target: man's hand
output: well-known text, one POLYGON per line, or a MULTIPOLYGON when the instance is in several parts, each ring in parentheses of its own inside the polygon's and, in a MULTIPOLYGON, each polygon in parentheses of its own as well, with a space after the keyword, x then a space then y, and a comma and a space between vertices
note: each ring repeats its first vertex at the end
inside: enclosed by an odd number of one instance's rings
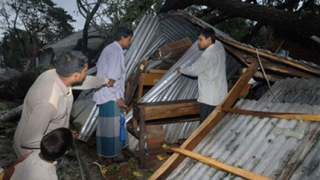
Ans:
POLYGON ((109 79, 108 83, 105 85, 108 87, 112 87, 115 82, 115 80, 111 79, 109 79))
POLYGON ((71 132, 74 139, 76 139, 78 135, 77 131, 74 129, 70 129, 71 132))
POLYGON ((122 98, 118 99, 117 100, 119 108, 120 107, 124 107, 125 105, 124 99, 122 98))
POLYGON ((181 68, 179 66, 178 68, 177 66, 176 70, 179 74, 181 68))

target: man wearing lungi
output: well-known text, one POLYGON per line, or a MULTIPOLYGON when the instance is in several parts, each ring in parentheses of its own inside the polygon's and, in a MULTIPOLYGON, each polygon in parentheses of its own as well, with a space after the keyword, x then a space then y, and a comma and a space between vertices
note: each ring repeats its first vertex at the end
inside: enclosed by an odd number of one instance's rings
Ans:
MULTIPOLYGON (((124 49, 128 49, 130 46, 133 33, 130 29, 123 27, 119 27, 114 34, 115 38, 114 42, 105 47, 100 56, 97 63, 97 77, 108 77, 109 79, 116 80, 112 87, 103 87, 97 90, 94 94, 93 99, 99 107, 99 119, 96 133, 97 151, 100 161, 104 158, 112 158, 113 162, 119 161, 119 159, 124 159, 122 153, 122 149, 128 146, 128 137, 123 141, 120 140, 120 116, 122 108, 125 106, 124 102, 125 80, 126 72, 124 54, 124 49)), ((127 133, 125 129, 125 133, 127 137, 127 133)))

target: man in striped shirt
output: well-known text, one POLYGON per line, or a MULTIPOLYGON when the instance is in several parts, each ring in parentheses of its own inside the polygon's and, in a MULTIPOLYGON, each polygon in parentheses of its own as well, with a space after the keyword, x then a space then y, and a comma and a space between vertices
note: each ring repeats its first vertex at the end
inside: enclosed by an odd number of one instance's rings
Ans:
POLYGON ((215 40, 215 33, 213 29, 209 28, 205 28, 200 31, 198 37, 198 45, 199 49, 204 51, 201 55, 191 66, 184 68, 177 68, 176 70, 181 73, 187 75, 191 76, 198 77, 198 85, 199 93, 198 102, 200 102, 200 123, 202 123, 207 117, 223 99, 227 94, 226 65, 226 54, 223 46, 220 41, 215 40))

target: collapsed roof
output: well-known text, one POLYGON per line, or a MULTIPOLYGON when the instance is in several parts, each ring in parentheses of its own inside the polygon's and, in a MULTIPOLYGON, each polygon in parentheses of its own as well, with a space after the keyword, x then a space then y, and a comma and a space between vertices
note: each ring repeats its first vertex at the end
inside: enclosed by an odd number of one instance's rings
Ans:
MULTIPOLYGON (((170 55, 166 55, 153 59, 154 53, 163 45, 188 37, 193 44, 171 67, 159 82, 145 94, 139 102, 149 102, 170 101, 186 99, 197 99, 197 88, 196 79, 191 79, 174 71, 176 67, 188 66, 198 58, 201 52, 196 45, 196 39, 198 30, 203 27, 211 27, 216 31, 218 40, 222 41, 228 54, 228 60, 226 72, 230 78, 242 68, 244 72, 251 70, 252 76, 242 83, 247 83, 251 77, 266 79, 277 83, 273 86, 273 90, 263 96, 261 100, 255 101, 246 100, 237 102, 236 107, 257 110, 273 110, 277 112, 292 112, 317 113, 318 104, 303 105, 299 104, 293 104, 285 98, 296 99, 291 97, 298 94, 286 92, 287 82, 302 83, 303 85, 290 86, 302 94, 300 90, 307 87, 313 88, 313 81, 304 79, 280 80, 289 77, 313 79, 320 75, 319 65, 302 60, 296 60, 281 54, 277 54, 245 44, 239 43, 227 35, 203 21, 182 12, 172 12, 165 14, 161 14, 157 16, 146 16, 142 19, 134 33, 131 47, 125 54, 127 72, 127 79, 137 70, 144 56, 149 59, 149 68, 153 68, 170 59, 170 55), (258 71, 254 71, 249 66, 254 63, 259 63, 258 71), (274 96, 281 101, 274 102, 274 96), (280 93, 285 91, 286 98, 280 93)), ((261 119, 246 115, 235 115, 226 113, 220 122, 207 122, 211 126, 199 128, 197 122, 168 124, 164 126, 166 141, 170 143, 175 142, 179 139, 188 138, 193 133, 193 138, 205 129, 208 135, 201 137, 202 141, 193 143, 196 153, 217 158, 224 162, 243 167, 266 176, 275 178, 288 171, 287 164, 293 162, 296 170, 294 177, 300 177, 303 172, 297 162, 311 163, 310 158, 308 162, 304 150, 294 152, 294 148, 302 148, 302 144, 309 143, 306 147, 311 151, 315 144, 314 138, 318 131, 318 123, 302 123, 298 120, 271 119, 265 118, 261 119), (292 136, 288 137, 281 133, 275 134, 272 130, 277 128, 283 132, 287 129, 292 130, 292 136), (279 149, 282 143, 288 144, 287 149, 279 149), (277 165, 270 164, 269 160, 277 161, 277 165), (304 152, 303 157, 298 158, 300 152, 304 152), (310 137, 314 139, 310 142, 305 140, 310 137), (301 127, 305 128, 297 132, 293 132, 301 127), (269 163, 262 163, 265 159, 269 163), (215 147, 217 151, 210 149, 215 147), (215 123, 218 124, 213 129, 215 123), (292 157, 297 159, 290 159, 292 157)), ((190 179, 194 177, 202 177, 206 179, 227 178, 226 173, 211 169, 201 163, 195 163, 189 158, 181 163, 181 155, 175 154, 174 158, 153 177, 167 177, 171 179, 190 179), (171 164, 181 165, 175 167, 171 164), (180 160, 176 161, 178 156, 180 160)), ((86 142, 92 135, 96 129, 98 109, 92 100, 93 89, 82 92, 75 103, 72 113, 74 120, 80 130, 78 138, 86 142)), ((137 140, 131 135, 130 140, 130 148, 136 148, 137 140)), ((128 122, 132 117, 132 111, 125 116, 128 122)), ((313 94, 311 99, 316 103, 320 100, 313 94)), ((306 97, 296 103, 309 102, 306 97)), ((318 94, 318 90, 316 86, 311 92, 318 94)), ((192 146, 185 145, 186 149, 193 150, 192 146)))

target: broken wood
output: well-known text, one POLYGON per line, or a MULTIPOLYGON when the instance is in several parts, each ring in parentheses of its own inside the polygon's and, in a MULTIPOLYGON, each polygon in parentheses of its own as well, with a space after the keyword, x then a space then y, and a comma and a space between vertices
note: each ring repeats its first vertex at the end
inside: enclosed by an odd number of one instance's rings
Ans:
POLYGON ((233 166, 226 164, 210 157, 207 157, 200 154, 198 154, 188 150, 179 148, 170 148, 172 151, 186 156, 199 161, 214 168, 218 170, 226 171, 227 172, 246 179, 253 180, 272 180, 272 178, 270 178, 254 173, 250 171, 246 170, 233 166))
MULTIPOLYGON (((254 77, 262 79, 266 79, 267 78, 270 82, 274 82, 278 81, 282 79, 283 79, 285 78, 280 76, 267 74, 266 77, 261 72, 257 71, 254 75, 254 77)), ((242 68, 242 73, 246 71, 247 68, 242 68)))
POLYGON ((287 59, 271 54, 258 50, 252 48, 246 47, 237 43, 233 42, 231 42, 222 38, 219 38, 222 42, 227 44, 238 49, 240 49, 252 54, 261 56, 262 57, 267 58, 276 62, 278 62, 296 68, 309 72, 316 75, 320 75, 320 70, 315 69, 305 65, 298 63, 294 61, 291 61, 287 59))
POLYGON ((161 119, 167 118, 171 118, 183 116, 199 115, 200 111, 199 103, 195 100, 181 100, 177 101, 164 102, 146 103, 140 103, 135 106, 134 107, 133 117, 136 119, 140 119, 141 114, 136 113, 140 111, 137 109, 144 109, 144 120, 147 121, 161 119))
POLYGON ((134 95, 135 91, 138 86, 138 85, 140 78, 141 75, 144 71, 147 64, 147 58, 143 58, 140 64, 135 73, 132 81, 129 87, 126 92, 127 92, 125 96, 125 105, 129 106, 130 105, 134 95))
MULTIPOLYGON (((284 65, 272 63, 266 60, 262 59, 262 61, 261 62, 264 69, 267 70, 275 72, 280 73, 287 75, 300 77, 309 78, 316 78, 316 76, 294 68, 289 67, 284 65)), ((228 52, 229 52, 239 59, 243 64, 247 65, 248 63, 252 63, 253 61, 257 61, 257 59, 251 56, 228 45, 224 45, 224 46, 228 52)), ((278 78, 274 78, 276 82, 276 80, 278 78)), ((256 76, 259 77, 259 75, 256 76)))
MULTIPOLYGON (((139 154, 138 156, 140 164, 143 167, 145 164, 145 141, 146 131, 145 127, 147 122, 158 121, 164 122, 169 121, 175 121, 176 118, 183 121, 187 120, 191 117, 193 122, 195 116, 199 117, 200 110, 199 103, 195 100, 180 100, 178 101, 163 102, 147 103, 134 103, 133 108, 132 130, 129 125, 128 132, 134 133, 132 134, 139 139, 139 154), (137 126, 139 124, 139 132, 137 126)), ((160 124, 162 123, 157 123, 160 124)))
MULTIPOLYGON (((248 83, 251 78, 252 78, 258 67, 258 63, 254 61, 249 67, 247 71, 241 76, 225 98, 218 106, 205 120, 189 137, 181 146, 181 148, 189 150, 193 150, 205 137, 220 121, 224 117, 226 113, 220 111, 219 108, 224 107, 230 107, 234 104, 242 90, 248 83)), ((150 180, 157 179, 164 179, 183 161, 185 157, 177 153, 175 153, 149 178, 150 180)))
POLYGON ((276 118, 281 119, 296 120, 300 120, 311 121, 320 122, 320 114, 313 114, 297 113, 293 113, 275 112, 271 112, 257 111, 240 109, 232 108, 222 108, 221 111, 228 113, 232 113, 236 114, 247 115, 262 117, 276 118))
POLYGON ((151 74, 165 74, 167 71, 168 70, 156 69, 149 69, 147 72, 151 74))
POLYGON ((164 74, 160 73, 155 74, 147 73, 142 73, 141 76, 139 83, 138 92, 137 96, 138 100, 142 98, 143 94, 143 90, 144 86, 153 86, 158 82, 159 82, 161 78, 162 78, 164 74))
POLYGON ((158 48, 158 49, 155 54, 152 55, 151 58, 155 58, 156 59, 158 58, 166 60, 170 58, 172 60, 176 61, 181 58, 184 53, 193 45, 192 41, 187 37, 184 38, 167 44, 165 44, 158 48))

